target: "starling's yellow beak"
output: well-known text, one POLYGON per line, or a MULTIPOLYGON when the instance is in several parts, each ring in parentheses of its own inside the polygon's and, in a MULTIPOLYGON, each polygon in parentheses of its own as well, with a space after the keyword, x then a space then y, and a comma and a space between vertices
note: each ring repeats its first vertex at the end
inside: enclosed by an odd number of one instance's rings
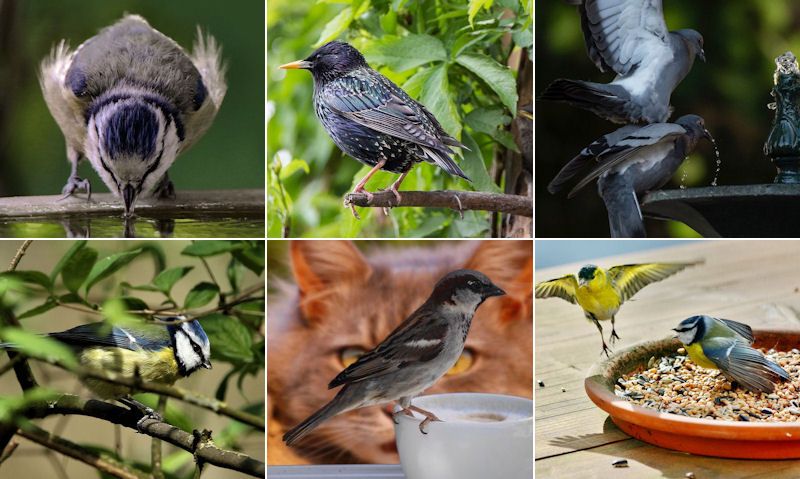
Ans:
POLYGON ((293 62, 282 65, 278 68, 283 69, 311 69, 312 63, 308 61, 304 60, 299 60, 294 62, 293 62))

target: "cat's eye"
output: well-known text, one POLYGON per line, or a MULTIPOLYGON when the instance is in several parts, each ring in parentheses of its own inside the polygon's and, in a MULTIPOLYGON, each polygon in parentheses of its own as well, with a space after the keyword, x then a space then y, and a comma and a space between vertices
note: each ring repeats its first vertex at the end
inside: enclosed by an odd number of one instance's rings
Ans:
POLYGON ((341 350, 339 354, 339 358, 341 363, 344 368, 348 367, 356 361, 359 357, 365 353, 364 349, 357 347, 348 347, 341 350))
POLYGON ((467 371, 472 367, 474 360, 474 356, 472 352, 468 349, 464 349, 460 357, 453 366, 445 375, 449 376, 461 374, 467 371))

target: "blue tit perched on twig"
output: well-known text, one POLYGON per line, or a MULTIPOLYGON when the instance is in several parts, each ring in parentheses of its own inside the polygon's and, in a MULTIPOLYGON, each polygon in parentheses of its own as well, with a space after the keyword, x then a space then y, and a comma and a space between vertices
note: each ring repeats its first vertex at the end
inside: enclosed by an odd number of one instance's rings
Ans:
POLYGON ((701 367, 721 370, 722 374, 730 380, 753 392, 773 393, 775 382, 789 379, 789 374, 777 364, 769 360, 759 351, 751 347, 755 339, 750 326, 739 322, 702 315, 685 319, 674 330, 678 339, 684 344, 690 358, 701 367))
MULTIPOLYGON (((141 381, 171 385, 180 378, 188 376, 201 367, 211 369, 210 356, 210 340, 197 320, 187 321, 182 317, 159 318, 160 323, 148 323, 124 328, 103 322, 97 322, 81 325, 64 331, 45 335, 70 347, 83 367, 101 372, 113 373, 126 378, 138 377, 141 381)), ((135 407, 152 416, 153 411, 130 397, 133 391, 129 387, 91 378, 86 378, 82 381, 93 392, 103 399, 115 399, 129 406, 135 407)), ((0 349, 14 348, 14 344, 0 343, 0 349)))
POLYGON ((176 42, 153 28, 141 16, 127 15, 72 51, 63 40, 41 64, 40 83, 48 108, 65 136, 71 173, 63 192, 65 198, 79 191, 91 192, 90 182, 77 176, 77 166, 82 157, 87 158, 110 191, 124 201, 126 217, 132 214, 137 199, 146 197, 175 198, 174 187, 167 173, 177 156, 193 145, 208 129, 216 116, 226 92, 225 74, 216 40, 199 32, 192 54, 187 54, 176 42))
POLYGON ((583 266, 576 276, 572 274, 559 278, 537 283, 535 290, 536 298, 559 297, 574 304, 576 303, 583 309, 585 317, 594 323, 601 335, 603 352, 608 356, 609 349, 603 337, 603 331, 600 321, 611 320, 612 328, 610 339, 612 346, 616 339, 620 339, 615 330, 615 316, 623 303, 645 286, 664 279, 688 267, 703 263, 702 261, 687 263, 655 263, 620 265, 606 270, 591 264, 583 266))

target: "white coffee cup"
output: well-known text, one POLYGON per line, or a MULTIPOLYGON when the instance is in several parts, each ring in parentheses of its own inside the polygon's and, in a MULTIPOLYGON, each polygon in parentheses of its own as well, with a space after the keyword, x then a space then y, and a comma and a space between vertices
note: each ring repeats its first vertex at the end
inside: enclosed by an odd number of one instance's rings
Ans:
POLYGON ((425 426, 426 435, 418 428, 424 418, 416 412, 413 418, 402 414, 395 416, 398 423, 395 427, 396 442, 402 468, 407 479, 530 479, 533 475, 533 404, 530 399, 511 396, 475 393, 454 393, 419 397, 413 400, 413 405, 435 414, 443 422, 430 422, 425 426))

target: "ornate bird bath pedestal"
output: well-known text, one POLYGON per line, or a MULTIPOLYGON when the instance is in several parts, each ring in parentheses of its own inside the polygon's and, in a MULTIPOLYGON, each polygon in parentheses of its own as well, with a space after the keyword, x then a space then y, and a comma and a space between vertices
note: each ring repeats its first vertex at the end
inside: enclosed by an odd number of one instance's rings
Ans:
POLYGON ((649 217, 683 222, 705 237, 800 237, 800 177, 800 69, 796 58, 790 51, 776 58, 776 68, 772 93, 776 102, 770 105, 776 112, 771 131, 764 146, 765 155, 772 161, 778 172, 772 184, 717 186, 651 192, 644 197, 641 205, 643 214, 649 217))

